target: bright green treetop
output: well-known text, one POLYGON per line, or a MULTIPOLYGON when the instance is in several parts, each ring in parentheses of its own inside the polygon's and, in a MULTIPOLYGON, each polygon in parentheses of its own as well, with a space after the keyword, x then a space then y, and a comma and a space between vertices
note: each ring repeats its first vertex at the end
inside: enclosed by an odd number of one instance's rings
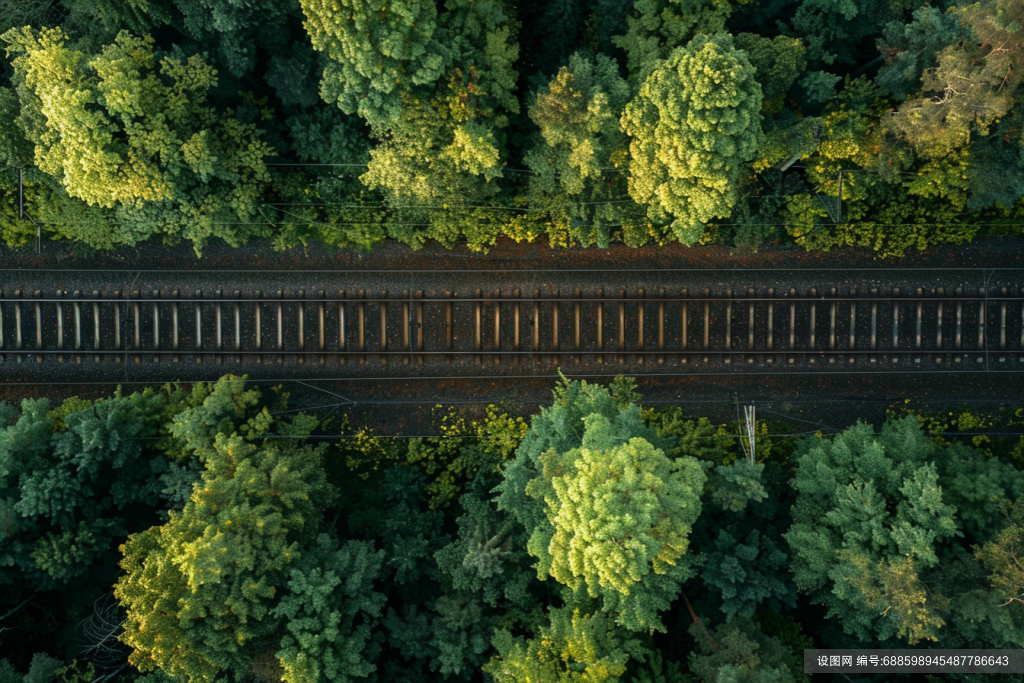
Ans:
POLYGON ((606 432, 606 448, 626 443, 635 438, 640 438, 668 453, 674 444, 673 438, 660 438, 656 429, 646 425, 641 415, 639 407, 632 402, 638 399, 626 382, 615 381, 608 387, 583 381, 570 381, 564 378, 554 389, 554 401, 531 419, 530 428, 517 449, 515 458, 504 467, 504 480, 495 490, 499 492, 498 508, 512 516, 529 532, 547 522, 544 502, 528 496, 526 490, 530 481, 541 476, 542 466, 539 458, 550 449, 561 454, 581 447, 584 433, 584 418, 594 414, 603 415, 613 426, 614 442, 606 432))
POLYGON ((99 207, 117 207, 124 227, 121 242, 133 243, 157 233, 178 234, 194 241, 198 250, 209 237, 219 236, 236 245, 253 231, 236 223, 250 221, 269 177, 263 159, 271 152, 253 125, 216 111, 207 101, 207 94, 217 84, 216 72, 198 56, 157 58, 153 39, 122 32, 93 59, 67 46, 67 38, 61 30, 25 28, 8 31, 3 37, 12 60, 21 107, 18 122, 34 145, 37 167, 57 179, 69 195, 99 207))
POLYGON ((679 48, 647 77, 636 96, 627 106, 622 118, 622 126, 631 137, 629 191, 634 200, 646 206, 651 220, 668 221, 680 241, 691 246, 702 238, 708 220, 729 216, 737 197, 737 188, 742 164, 752 159, 762 140, 761 122, 762 90, 755 78, 755 70, 744 52, 734 48, 730 36, 720 34, 713 37, 699 36, 684 48, 679 48))
POLYGON ((601 612, 591 616, 569 608, 550 611, 550 625, 541 628, 538 636, 531 639, 515 638, 506 631, 498 631, 494 643, 498 653, 483 669, 498 683, 615 683, 626 670, 630 657, 643 656, 643 651, 636 641, 614 628, 608 616, 601 612))
MULTIPOLYGON (((269 618, 276 607, 286 614, 300 609, 279 602, 288 583, 302 580, 291 571, 300 558, 303 545, 318 525, 318 506, 327 491, 318 450, 286 440, 256 445, 237 435, 218 435, 213 447, 205 454, 202 478, 182 511, 170 513, 169 522, 131 537, 123 547, 125 575, 117 582, 115 593, 128 613, 122 640, 133 649, 129 660, 144 672, 158 668, 173 677, 187 679, 193 683, 213 681, 223 670, 247 670, 260 657, 273 656, 277 649, 276 620, 269 618)), ((295 669, 295 681, 316 679, 286 656, 286 663, 295 669)))
POLYGON ((551 166, 558 182, 568 195, 577 195, 583 192, 587 180, 600 178, 602 170, 615 163, 611 155, 623 151, 625 136, 620 132, 618 120, 629 96, 628 86, 618 74, 615 62, 602 54, 590 60, 577 52, 539 95, 528 113, 539 129, 545 145, 534 150, 527 158, 532 167, 551 166))
POLYGON ((321 92, 326 102, 337 103, 346 114, 359 113, 374 127, 385 127, 398 117, 402 108, 402 96, 415 86, 430 84, 441 77, 446 64, 435 36, 437 29, 436 2, 420 0, 393 0, 389 2, 362 0, 300 0, 306 18, 305 25, 314 47, 329 57, 323 76, 321 92))
POLYGON ((623 627, 638 631, 662 628, 657 612, 667 608, 690 572, 685 557, 690 530, 701 511, 700 497, 707 476, 694 458, 684 457, 671 460, 644 439, 634 438, 620 445, 609 420, 598 413, 584 419, 583 447, 560 453, 552 449, 541 455, 542 475, 527 486, 527 494, 545 502, 547 523, 536 527, 526 547, 538 560, 538 577, 543 580, 551 577, 578 592, 584 588, 591 597, 603 599, 604 607, 623 627))
POLYGON ((505 166, 503 129, 508 125, 508 114, 520 110, 514 93, 517 75, 513 65, 519 54, 510 18, 499 1, 447 0, 444 13, 437 17, 436 41, 440 72, 432 86, 410 87, 394 94, 388 116, 367 116, 379 145, 371 150, 367 172, 360 177, 365 186, 381 192, 402 218, 390 230, 392 236, 417 248, 430 238, 449 245, 464 234, 474 249, 486 248, 496 240, 496 233, 481 225, 474 204, 485 203, 498 191, 496 180, 501 177, 505 166), (406 224, 428 224, 428 229, 410 229, 406 224))

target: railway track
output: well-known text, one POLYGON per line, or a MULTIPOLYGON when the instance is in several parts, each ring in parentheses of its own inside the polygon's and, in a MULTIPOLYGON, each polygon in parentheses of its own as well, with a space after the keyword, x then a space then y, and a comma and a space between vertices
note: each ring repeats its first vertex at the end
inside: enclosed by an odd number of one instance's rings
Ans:
MULTIPOLYGON (((716 275, 615 274, 574 278, 581 286, 562 286, 574 273, 548 273, 531 281, 513 272, 481 277, 436 273, 426 277, 381 273, 373 278, 356 274, 309 276, 249 274, 230 289, 174 285, 196 277, 176 274, 128 282, 95 272, 78 276, 52 273, 33 281, 71 280, 89 289, 27 288, 25 276, 0 278, 0 374, 9 380, 146 378, 184 381, 234 372, 257 377, 281 374, 312 377, 529 375, 552 372, 556 367, 588 372, 664 374, 1024 371, 1024 291, 1018 270, 987 286, 964 285, 973 279, 939 273, 917 274, 922 286, 880 287, 878 275, 835 278, 837 286, 807 283, 815 277, 799 273, 797 287, 715 284, 716 275), (365 280, 370 286, 398 282, 401 289, 360 286, 365 280), (251 286, 258 283, 284 285, 267 290, 251 286), (647 286, 628 286, 639 279, 647 286), (698 286, 679 286, 686 279, 698 286)), ((199 284, 218 281, 214 273, 199 284)), ((733 283, 745 274, 729 273, 733 283)))

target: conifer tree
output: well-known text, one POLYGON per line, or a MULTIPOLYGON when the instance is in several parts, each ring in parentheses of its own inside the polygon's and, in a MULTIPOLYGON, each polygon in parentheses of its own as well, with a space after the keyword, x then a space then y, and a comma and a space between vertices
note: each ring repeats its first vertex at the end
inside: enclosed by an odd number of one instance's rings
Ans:
MULTIPOLYGON (((191 443, 205 468, 183 510, 171 512, 167 522, 130 537, 122 549, 125 574, 117 582, 115 594, 127 611, 123 641, 133 649, 129 660, 142 671, 162 670, 165 674, 195 683, 212 681, 222 672, 243 673, 276 658, 281 636, 275 614, 299 613, 302 597, 281 603, 291 581, 301 597, 303 592, 302 553, 316 539, 322 507, 331 497, 320 462, 321 450, 301 443, 311 424, 303 420, 281 441, 263 440, 271 426, 264 411, 249 420, 243 435, 217 433, 216 421, 191 423, 188 418, 211 412, 218 398, 237 406, 237 399, 215 394, 207 399, 211 405, 176 420, 178 431, 195 439, 191 443)), ((296 681, 317 680, 310 663, 291 654, 286 640, 284 662, 296 681)), ((245 387, 235 382, 229 396, 241 396, 245 387)), ((331 664, 322 661, 319 666, 329 671, 331 664)), ((298 646, 302 648, 301 634, 296 634, 298 646)))

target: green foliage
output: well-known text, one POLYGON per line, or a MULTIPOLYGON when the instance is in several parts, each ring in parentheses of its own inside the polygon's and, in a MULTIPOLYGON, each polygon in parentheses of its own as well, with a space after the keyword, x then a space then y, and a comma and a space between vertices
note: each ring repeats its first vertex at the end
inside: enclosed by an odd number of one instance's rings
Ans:
POLYGON ((806 67, 805 48, 800 40, 780 36, 770 39, 752 33, 740 33, 734 37, 734 44, 736 48, 744 51, 755 70, 755 78, 761 86, 763 95, 763 109, 766 114, 774 114, 782 111, 785 96, 790 88, 806 67))
MULTIPOLYGON (((770 438, 756 435, 758 455, 767 462, 752 463, 742 454, 737 458, 738 445, 726 425, 716 428, 707 421, 682 421, 678 407, 666 410, 648 411, 653 416, 657 416, 666 429, 681 433, 679 453, 698 455, 710 471, 704 493, 704 505, 693 531, 691 547, 698 552, 699 577, 703 583, 704 604, 718 608, 730 621, 737 616, 750 618, 762 603, 780 609, 795 606, 796 590, 788 576, 789 558, 781 535, 786 525, 786 511, 789 505, 788 488, 782 468, 775 460, 770 438)), ((757 433, 767 434, 767 426, 759 422, 757 433)))
MULTIPOLYGON (((218 64, 222 65, 233 77, 240 77, 249 73, 256 67, 257 47, 269 50, 279 47, 286 34, 280 30, 280 23, 285 21, 298 10, 297 3, 274 0, 173 0, 174 7, 182 16, 180 25, 189 37, 211 48, 218 64)), ((150 8, 154 6, 148 2, 137 3, 150 8)))
POLYGON ((283 670, 281 680, 287 683, 315 683, 319 681, 345 682, 366 677, 373 673, 378 650, 372 640, 371 627, 383 608, 385 595, 373 590, 372 583, 380 573, 384 553, 373 549, 372 544, 362 541, 349 541, 339 548, 337 541, 322 533, 314 549, 304 554, 291 573, 286 593, 272 612, 272 616, 283 621, 286 634, 281 640, 282 649, 276 654, 283 670))
POLYGON ((627 30, 625 35, 614 38, 613 42, 626 53, 628 70, 631 82, 637 87, 679 47, 684 45, 698 35, 714 35, 724 31, 726 22, 734 8, 728 0, 635 0, 635 13, 627 18, 627 30))
MULTIPOLYGON (((171 512, 168 522, 132 536, 123 547, 123 574, 114 591, 128 613, 123 641, 133 649, 129 660, 143 672, 159 668, 172 677, 211 682, 221 670, 248 670, 272 647, 277 628, 272 616, 289 581, 303 581, 295 575, 304 544, 314 537, 319 525, 319 506, 329 501, 329 492, 320 463, 321 450, 302 444, 300 439, 258 440, 267 431, 263 413, 249 420, 247 433, 208 437, 216 426, 205 420, 191 421, 207 410, 215 414, 245 401, 243 385, 234 382, 231 396, 212 394, 202 406, 178 416, 174 427, 188 450, 195 450, 205 468, 183 510, 171 512)), ((296 680, 316 680, 313 670, 285 654, 296 680)), ((294 433, 285 436, 303 436, 301 422, 294 433)), ((296 603, 281 609, 299 609, 296 603)), ((321 653, 313 652, 328 667, 321 653)))
POLYGON ((32 658, 29 669, 24 678, 24 683, 48 683, 61 673, 64 668, 63 661, 49 656, 44 653, 36 653, 32 658))
POLYGON ((765 635, 755 621, 747 620, 734 620, 710 632, 701 624, 695 624, 689 628, 700 649, 690 654, 690 670, 701 683, 717 683, 721 681, 735 681, 739 683, 796 683, 800 665, 786 652, 777 638, 765 635))
POLYGON ((829 110, 815 126, 817 140, 810 149, 802 144, 799 149, 800 156, 805 159, 807 180, 816 185, 817 198, 808 193, 792 195, 782 213, 796 243, 806 248, 827 250, 839 246, 862 246, 871 248, 882 256, 899 256, 912 247, 921 250, 936 244, 956 244, 969 241, 978 229, 962 216, 967 200, 969 156, 964 150, 933 156, 914 156, 910 150, 887 142, 879 118, 889 105, 879 97, 876 86, 864 78, 847 83, 841 95, 829 103, 829 110), (842 173, 842 217, 825 209, 826 198, 836 208, 838 204, 840 169, 842 173))
POLYGON ((124 397, 118 393, 112 398, 84 404, 71 399, 54 412, 46 399, 25 400, 15 423, 0 427, 0 515, 8 531, 0 541, 0 583, 9 583, 22 575, 44 586, 65 583, 80 576, 110 552, 117 540, 139 525, 138 517, 154 518, 152 507, 168 500, 165 477, 176 469, 152 447, 160 438, 166 413, 178 399, 173 393, 148 391, 124 397))
POLYGON ((395 584, 411 586, 424 579, 436 580, 438 571, 431 559, 435 552, 449 540, 442 527, 444 516, 440 511, 428 509, 426 503, 426 477, 415 468, 397 466, 387 470, 375 496, 362 509, 349 517, 349 528, 371 538, 378 537, 386 553, 385 568, 391 573, 395 584))
POLYGON ((597 414, 604 416, 610 423, 612 429, 603 433, 606 449, 626 443, 634 438, 642 439, 663 452, 671 452, 672 440, 660 436, 655 429, 644 424, 638 406, 630 404, 635 399, 628 386, 614 382, 608 387, 580 381, 569 381, 563 377, 553 392, 553 405, 542 408, 540 413, 532 417, 529 429, 518 448, 514 459, 504 467, 502 483, 497 487, 499 510, 508 513, 526 529, 532 530, 547 523, 544 504, 528 495, 526 490, 530 481, 540 477, 542 471, 541 456, 550 449, 561 454, 583 446, 584 418, 597 414))
POLYGON ((813 65, 855 64, 858 54, 858 48, 870 37, 879 34, 883 26, 900 19, 905 8, 911 9, 919 5, 915 3, 902 4, 885 0, 824 0, 797 0, 778 22, 779 28, 783 34, 800 38, 808 48, 808 58, 813 65))
POLYGON ((435 36, 438 28, 436 4, 417 0, 399 0, 382 7, 365 0, 345 0, 341 3, 318 0, 300 0, 305 17, 305 26, 315 49, 325 53, 330 59, 324 71, 321 92, 327 102, 336 104, 348 114, 358 113, 373 126, 384 129, 402 113, 402 96, 413 87, 430 84, 442 77, 446 65, 440 42, 435 36))
POLYGON ((442 573, 446 575, 456 590, 476 593, 484 603, 491 606, 525 610, 530 608, 535 600, 530 591, 532 580, 531 561, 525 550, 528 536, 507 514, 503 514, 478 494, 471 492, 462 496, 459 502, 464 512, 457 520, 459 531, 455 540, 437 552, 434 557, 442 573))
POLYGON ((507 631, 498 631, 494 643, 498 653, 483 669, 498 683, 616 683, 625 672, 630 658, 641 658, 645 652, 636 640, 614 629, 608 617, 602 611, 592 615, 581 614, 579 610, 563 609, 550 611, 550 625, 541 628, 538 636, 528 640, 514 637, 507 631))
POLYGON ((307 437, 327 428, 318 418, 287 410, 285 393, 273 404, 241 378, 228 376, 216 383, 107 397, 24 401, 20 410, 0 403, 0 629, 5 652, 37 653, 30 666, 0 660, 0 683, 89 683, 106 674, 93 663, 45 656, 98 618, 119 624, 136 671, 116 677, 141 683, 277 681, 296 683, 373 680, 386 683, 493 680, 500 683, 800 681, 801 650, 816 646, 886 646, 931 639, 941 647, 1024 647, 1024 571, 1024 485, 1016 437, 976 437, 975 432, 1019 427, 1024 408, 985 413, 970 407, 933 414, 903 403, 878 434, 862 423, 834 437, 813 436, 796 444, 771 436, 784 428, 757 423, 757 461, 744 456, 733 424, 686 417, 678 406, 641 410, 635 382, 620 378, 606 386, 564 380, 529 426, 492 406, 477 420, 453 411, 443 415, 441 436, 411 444, 361 430, 330 458, 307 437), (721 612, 726 622, 717 626, 696 616, 721 612), (797 588, 826 614, 796 601, 797 588), (106 603, 113 582, 119 604, 106 603))
POLYGON ((761 127, 762 90, 755 78, 755 71, 745 53, 735 48, 729 35, 720 34, 713 37, 698 36, 684 48, 677 49, 645 79, 637 95, 627 106, 622 118, 622 127, 631 136, 630 150, 632 157, 629 178, 629 194, 635 201, 647 207, 650 218, 655 221, 671 221, 670 228, 678 240, 691 246, 701 240, 710 219, 729 217, 737 198, 736 186, 743 164, 752 159, 763 138, 761 127))
POLYGON ((545 212, 553 223, 564 226, 573 243, 607 247, 614 232, 627 230, 630 223, 646 228, 646 221, 632 202, 619 200, 626 192, 627 139, 620 129, 619 120, 629 96, 628 85, 618 74, 616 62, 602 55, 589 59, 577 52, 536 98, 528 113, 539 129, 541 137, 525 156, 526 164, 533 173, 530 177, 528 195, 532 210, 545 212))
POLYGON ((479 250, 493 244, 499 230, 485 230, 477 236, 469 225, 476 218, 463 213, 494 195, 504 165, 500 130, 508 124, 507 114, 518 112, 518 101, 513 95, 517 73, 512 66, 519 52, 502 3, 493 1, 448 0, 441 15, 431 3, 400 2, 379 10, 360 0, 345 3, 339 14, 336 6, 311 0, 303 3, 312 44, 329 57, 321 87, 322 96, 348 113, 357 113, 367 121, 380 144, 371 150, 368 169, 361 179, 367 188, 380 191, 399 215, 390 236, 417 248, 431 238, 449 246, 464 233, 479 250), (408 229, 424 223, 428 230, 408 229))
POLYGON ((216 72, 198 56, 157 58, 152 37, 138 38, 123 31, 93 59, 67 46, 67 37, 60 29, 21 29, 9 30, 3 37, 15 71, 21 108, 18 123, 35 147, 35 160, 40 170, 58 179, 67 194, 96 207, 115 209, 119 226, 115 238, 102 234, 90 236, 73 229, 66 234, 98 247, 112 243, 134 244, 155 234, 192 240, 197 249, 214 236, 237 246, 255 231, 244 225, 254 217, 259 197, 269 178, 262 159, 270 153, 255 126, 219 112, 207 103, 207 94, 216 84, 216 72))
POLYGON ((878 42, 878 48, 885 60, 885 64, 879 72, 876 82, 882 90, 901 100, 915 93, 920 88, 920 81, 926 70, 933 69, 937 66, 938 53, 947 46, 968 38, 970 34, 963 26, 954 12, 943 12, 935 7, 925 6, 914 11, 912 21, 906 24, 895 22, 888 24, 878 42))
POLYGON ((585 588, 590 597, 603 599, 604 608, 621 625, 635 631, 663 629, 657 613, 667 608, 690 573, 686 556, 690 530, 700 513, 700 497, 706 477, 694 458, 683 457, 672 460, 642 438, 632 438, 624 444, 612 423, 600 413, 585 417, 581 448, 562 452, 551 449, 540 455, 541 476, 527 484, 526 494, 545 503, 547 523, 535 527, 526 547, 537 560, 538 577, 545 581, 549 576, 579 593, 585 588))
POLYGON ((388 443, 364 430, 356 431, 354 443, 344 444, 347 467, 363 479, 369 477, 371 473, 392 465, 407 465, 422 471, 429 479, 426 488, 430 509, 445 508, 455 501, 466 485, 481 473, 494 475, 513 455, 526 434, 528 426, 524 418, 511 416, 494 405, 488 405, 480 419, 472 419, 452 408, 440 416, 438 423, 442 436, 438 437, 411 439, 398 445, 388 443))
POLYGON ((814 250, 861 246, 883 257, 970 241, 977 234, 1016 234, 1024 195, 1023 111, 1019 105, 1023 20, 1016 0, 926 5, 923 0, 530 0, 397 0, 375 4, 361 0, 7 0, 0 9, 0 35, 7 36, 8 59, 0 61, 0 116, 13 123, 0 129, 0 239, 14 247, 31 243, 36 227, 17 216, 16 171, 24 168, 28 211, 48 239, 69 240, 87 249, 110 249, 156 239, 172 244, 188 239, 200 250, 213 238, 235 246, 264 237, 279 251, 319 243, 334 248, 366 250, 387 239, 419 249, 431 241, 484 254, 502 238, 531 242, 543 237, 551 248, 720 243, 750 249, 791 244, 814 250))
POLYGON ((1015 603, 1024 604, 1024 569, 1021 564, 1024 553, 1024 498, 1011 502, 1002 500, 1001 510, 1006 518, 1006 525, 993 540, 982 547, 975 547, 975 555, 990 574, 992 587, 1003 607, 1015 603))
POLYGON ((630 683, 684 683, 687 679, 683 673, 678 662, 664 660, 660 652, 655 651, 647 657, 643 667, 638 669, 631 679, 630 683))
POLYGON ((1004 0, 990 0, 956 10, 957 17, 971 32, 973 40, 956 40, 963 35, 947 23, 943 37, 952 42, 936 56, 937 67, 923 71, 922 93, 943 93, 942 97, 927 97, 905 103, 892 121, 893 128, 904 135, 914 146, 949 151, 968 143, 973 127, 977 134, 986 135, 993 124, 1008 112, 1014 101, 1014 93, 1021 82, 1019 64, 1024 55, 1021 48, 1024 37, 1024 11, 1015 3, 1004 0))
POLYGON ((933 460, 935 445, 922 433, 915 419, 909 418, 896 423, 888 423, 878 437, 868 425, 859 424, 830 441, 808 441, 798 455, 799 466, 793 486, 799 491, 793 513, 794 523, 786 538, 793 550, 793 571, 798 587, 829 608, 829 615, 840 618, 845 630, 863 639, 905 637, 911 644, 924 640, 936 640, 938 629, 946 623, 940 615, 941 599, 931 599, 920 573, 939 564, 936 546, 959 535, 954 508, 945 503, 933 460))

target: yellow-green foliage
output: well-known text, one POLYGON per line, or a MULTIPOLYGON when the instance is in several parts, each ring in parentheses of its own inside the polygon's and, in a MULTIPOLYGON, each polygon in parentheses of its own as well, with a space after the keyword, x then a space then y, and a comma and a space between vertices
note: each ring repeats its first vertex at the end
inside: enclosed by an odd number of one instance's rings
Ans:
POLYGON ((551 577, 575 591, 586 591, 591 597, 604 599, 605 609, 622 625, 636 631, 662 629, 658 611, 666 608, 688 573, 683 557, 687 551, 689 533, 701 510, 700 497, 707 477, 695 459, 686 456, 672 460, 641 437, 610 448, 602 447, 613 435, 613 424, 600 413, 586 417, 583 447, 560 453, 553 449, 541 454, 542 476, 528 483, 526 494, 544 502, 548 524, 536 527, 526 547, 537 560, 538 577, 543 580, 551 577))
POLYGON ((631 136, 630 151, 632 158, 629 179, 629 194, 637 203, 647 206, 649 217, 656 222, 670 222, 678 240, 689 245, 699 242, 709 221, 729 216, 736 201, 741 166, 752 159, 763 138, 761 127, 762 88, 754 78, 755 71, 746 54, 734 47, 730 35, 719 34, 713 37, 699 36, 684 48, 678 48, 647 77, 635 98, 626 106, 621 122, 623 129, 631 136))
MULTIPOLYGON (((523 418, 511 416, 494 405, 488 405, 482 418, 472 419, 451 407, 439 419, 441 436, 407 440, 382 438, 366 428, 357 429, 342 445, 349 470, 365 479, 373 472, 395 465, 416 466, 428 476, 427 490, 429 506, 434 509, 446 507, 455 500, 465 483, 484 468, 497 472, 501 465, 512 457, 530 425, 523 418)), ((437 405, 436 410, 443 410, 443 406, 437 405)))
POLYGON ((969 241, 979 229, 963 216, 967 198, 968 151, 962 150, 936 156, 922 155, 916 158, 908 149, 893 146, 885 137, 881 122, 889 105, 869 82, 860 79, 848 83, 846 90, 820 122, 819 139, 813 151, 803 147, 806 137, 799 137, 797 148, 805 160, 807 179, 815 189, 836 207, 831 215, 818 198, 807 192, 789 197, 783 213, 789 234, 797 244, 811 250, 825 250, 845 246, 868 247, 882 257, 902 256, 908 249, 922 250, 934 244, 956 244, 969 241), (840 189, 840 170, 842 174, 841 217, 836 214, 840 189))
POLYGON ((917 419, 926 433, 939 445, 946 445, 957 440, 969 444, 989 457, 997 457, 1024 463, 1024 437, 1013 432, 1019 432, 1024 425, 1024 408, 1006 409, 992 413, 966 407, 940 412, 914 406, 908 398, 903 404, 887 411, 890 416, 911 415, 917 419), (1002 437, 999 432, 1010 432, 1002 437))
POLYGON ((274 624, 267 618, 288 578, 287 570, 299 559, 302 540, 317 528, 316 506, 323 501, 324 483, 318 451, 307 446, 252 444, 239 437, 218 435, 212 445, 203 449, 204 472, 182 512, 172 511, 167 523, 131 537, 122 548, 124 574, 116 584, 115 594, 127 611, 123 641, 133 649, 128 659, 143 672, 158 669, 194 683, 213 681, 221 670, 245 667, 247 643, 273 634, 274 624))
MULTIPOLYGON (((237 246, 255 231, 240 225, 250 222, 269 177, 263 160, 272 150, 261 140, 254 124, 242 122, 230 112, 217 112, 207 101, 208 92, 217 85, 216 70, 199 56, 158 58, 153 37, 137 37, 124 30, 92 58, 69 46, 69 39, 61 29, 23 27, 3 34, 14 70, 21 111, 19 121, 33 147, 37 167, 57 180, 69 196, 96 207, 117 210, 120 232, 112 242, 132 244, 159 233, 191 239, 198 250, 207 239, 217 236, 237 246)), ((82 236, 71 226, 67 233, 92 244, 109 246, 110 236, 82 236)))
POLYGON ((601 612, 591 615, 583 614, 577 609, 563 608, 550 611, 550 625, 540 629, 539 635, 529 640, 514 638, 506 631, 499 631, 495 638, 495 644, 498 654, 482 669, 498 683, 616 683, 624 673, 631 656, 643 655, 636 642, 616 631, 605 613, 601 612))

